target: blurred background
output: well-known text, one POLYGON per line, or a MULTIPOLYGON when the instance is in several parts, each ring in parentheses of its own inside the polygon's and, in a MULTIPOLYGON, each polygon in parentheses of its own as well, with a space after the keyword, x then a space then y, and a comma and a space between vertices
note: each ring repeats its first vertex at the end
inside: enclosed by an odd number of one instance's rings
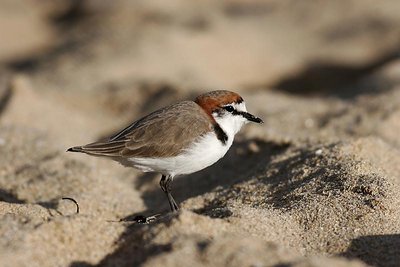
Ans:
MULTIPOLYGON (((135 118, 159 107, 181 99, 191 98, 200 92, 217 89, 229 89, 243 94, 249 98, 253 111, 265 116, 278 113, 281 119, 270 121, 264 132, 293 137, 288 127, 298 123, 306 128, 297 133, 304 137, 310 134, 310 127, 329 128, 325 116, 327 112, 340 113, 345 109, 336 99, 352 99, 364 94, 376 94, 392 89, 399 78, 400 4, 397 0, 381 2, 366 0, 312 1, 277 0, 261 1, 140 1, 118 0, 114 1, 96 0, 1 0, 0 5, 0 80, 0 110, 5 110, 13 95, 20 96, 17 106, 9 116, 10 120, 23 122, 71 138, 63 143, 66 147, 95 137, 89 131, 106 134, 124 125, 135 118), (331 99, 314 106, 303 102, 305 97, 331 99), (64 127, 53 123, 64 116, 64 127), (314 114, 319 116, 315 122, 314 114)), ((338 131, 345 133, 351 125, 338 131)))

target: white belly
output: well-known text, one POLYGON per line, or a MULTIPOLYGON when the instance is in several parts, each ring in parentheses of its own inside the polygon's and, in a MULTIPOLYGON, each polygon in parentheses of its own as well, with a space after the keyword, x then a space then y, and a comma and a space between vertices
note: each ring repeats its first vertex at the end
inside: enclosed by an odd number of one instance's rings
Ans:
POLYGON ((229 136, 225 146, 221 141, 217 139, 215 134, 212 132, 201 138, 194 144, 179 155, 174 157, 160 158, 130 158, 129 160, 132 164, 132 166, 146 172, 158 172, 164 175, 170 175, 174 176, 193 173, 201 170, 213 164, 225 155, 232 144, 233 140, 233 136, 229 136))

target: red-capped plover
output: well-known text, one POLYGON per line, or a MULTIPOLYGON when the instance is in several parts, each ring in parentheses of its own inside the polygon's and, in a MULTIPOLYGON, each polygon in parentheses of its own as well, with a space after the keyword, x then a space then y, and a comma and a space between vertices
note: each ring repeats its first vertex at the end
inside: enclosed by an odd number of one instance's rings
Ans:
POLYGON ((171 182, 175 176, 194 173, 203 169, 213 164, 223 157, 231 146, 235 135, 246 122, 263 123, 261 119, 247 112, 243 98, 236 93, 224 90, 219 90, 206 93, 199 96, 193 101, 184 101, 162 108, 136 121, 106 141, 92 143, 85 145, 70 148, 66 151, 81 152, 95 156, 106 157, 117 161, 125 166, 134 167, 145 172, 156 172, 161 174, 160 186, 167 196, 171 210, 176 212, 179 208, 171 194, 171 182))

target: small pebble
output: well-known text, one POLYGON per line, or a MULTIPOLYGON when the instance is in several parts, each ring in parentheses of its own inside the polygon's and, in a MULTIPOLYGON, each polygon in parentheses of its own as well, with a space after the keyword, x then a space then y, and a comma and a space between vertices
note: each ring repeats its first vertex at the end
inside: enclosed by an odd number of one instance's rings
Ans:
POLYGON ((322 149, 319 149, 315 151, 316 156, 317 155, 321 155, 323 151, 322 149))

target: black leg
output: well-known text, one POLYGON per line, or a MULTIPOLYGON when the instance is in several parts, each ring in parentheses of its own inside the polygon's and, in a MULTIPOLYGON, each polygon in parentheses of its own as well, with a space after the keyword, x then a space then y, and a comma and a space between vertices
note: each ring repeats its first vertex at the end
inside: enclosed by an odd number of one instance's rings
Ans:
POLYGON ((163 191, 164 192, 166 193, 169 203, 171 210, 171 211, 175 211, 179 210, 179 207, 172 196, 171 191, 171 183, 173 178, 172 176, 168 176, 162 175, 162 177, 160 181, 160 186, 163 191))

